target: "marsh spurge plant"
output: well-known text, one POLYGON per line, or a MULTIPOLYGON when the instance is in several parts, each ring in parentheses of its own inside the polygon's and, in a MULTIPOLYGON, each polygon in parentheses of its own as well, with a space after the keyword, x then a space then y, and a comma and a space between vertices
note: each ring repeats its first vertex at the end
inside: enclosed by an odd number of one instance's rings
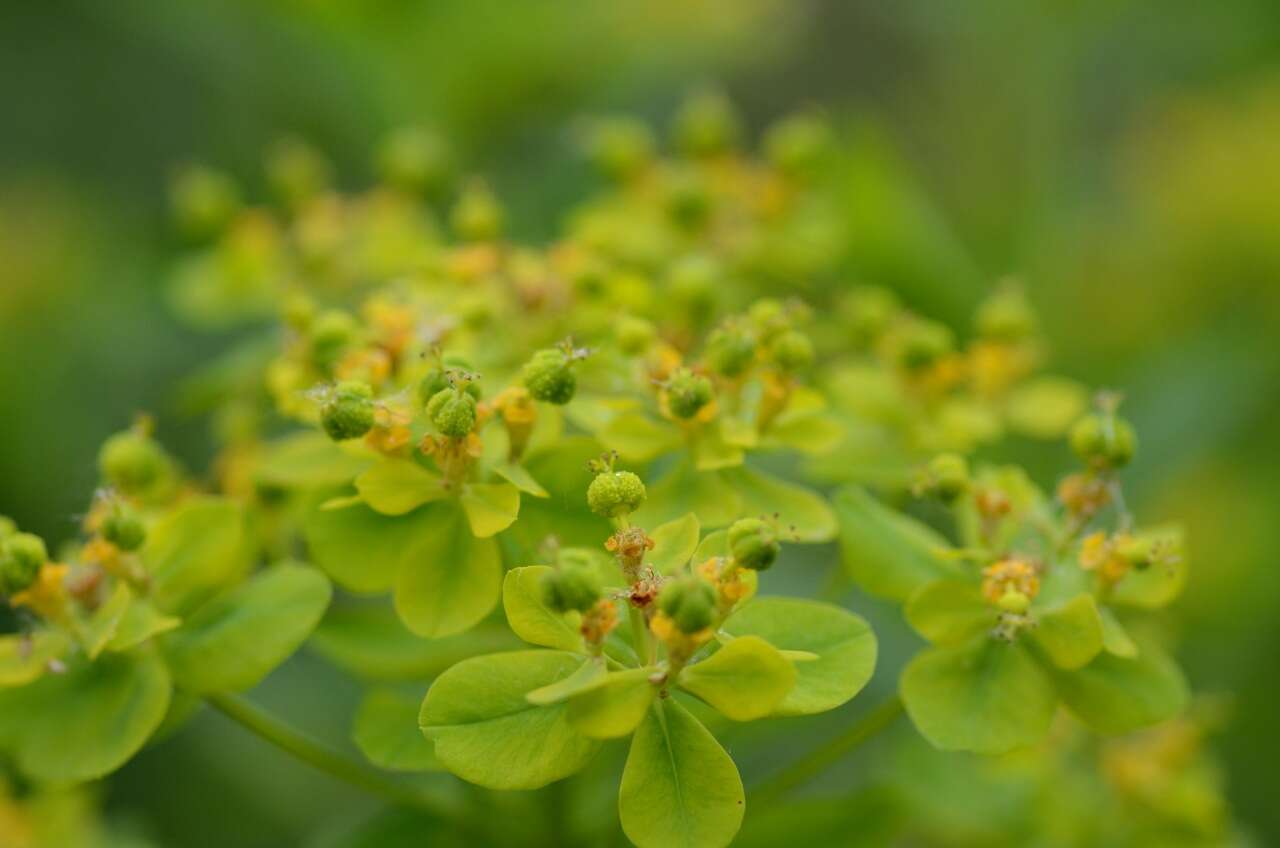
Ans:
POLYGON ((185 173, 176 196, 182 224, 198 243, 174 274, 173 299, 181 314, 204 325, 275 322, 190 381, 183 396, 211 412, 219 451, 207 478, 186 473, 157 443, 146 420, 106 441, 100 453, 100 481, 76 538, 58 547, 0 521, 0 579, 10 630, 0 638, 0 752, 27 783, 58 786, 108 775, 150 740, 179 730, 203 700, 283 749, 335 775, 482 840, 491 825, 387 772, 447 771, 487 789, 536 789, 581 771, 606 740, 630 739, 617 799, 621 828, 639 846, 722 846, 736 837, 747 805, 742 779, 703 719, 777 720, 829 711, 852 699, 872 677, 878 644, 864 620, 835 604, 769 595, 770 569, 802 568, 789 549, 830 543, 829 599, 848 585, 897 602, 927 644, 903 668, 897 693, 836 739, 780 769, 759 790, 765 815, 781 796, 905 710, 921 735, 939 749, 996 754, 1029 747, 1094 779, 1067 713, 1098 734, 1123 734, 1176 716, 1188 698, 1182 675, 1164 652, 1152 613, 1178 595, 1186 567, 1176 526, 1139 526, 1125 504, 1120 476, 1138 444, 1115 395, 1102 395, 1091 413, 1082 386, 1038 373, 1046 348, 1026 296, 1012 281, 997 286, 964 336, 907 308, 887 289, 850 286, 840 268, 846 226, 822 179, 831 132, 813 115, 789 119, 768 133, 763 162, 739 150, 740 125, 726 100, 702 94, 675 121, 677 156, 662 158, 648 129, 629 120, 591 123, 584 140, 610 184, 571 215, 560 237, 542 248, 507 240, 501 203, 481 181, 457 182, 440 141, 420 130, 396 135, 378 157, 381 184, 359 195, 338 194, 322 157, 295 142, 273 150, 268 173, 280 204, 242 208, 230 181, 202 169, 185 173), (307 641, 315 652, 371 685, 352 732, 369 765, 335 752, 239 697, 307 641), (980 450, 1014 434, 1069 444, 1081 466, 1045 493, 1019 467, 986 463, 980 450))
POLYGON ((587 494, 592 511, 615 520, 618 530, 605 542, 613 561, 604 564, 594 551, 559 550, 555 565, 520 567, 507 572, 502 601, 509 625, 519 637, 546 650, 508 652, 473 658, 452 667, 435 681, 422 704, 420 722, 442 764, 466 780, 494 789, 532 789, 582 769, 604 739, 632 737, 619 792, 619 813, 626 836, 640 846, 728 844, 741 824, 746 800, 734 762, 709 731, 672 695, 687 692, 734 721, 823 712, 850 700, 872 676, 877 644, 864 620, 840 608, 810 601, 772 598, 752 602, 761 573, 773 564, 779 552, 778 528, 765 519, 747 518, 700 538, 699 519, 692 513, 647 532, 627 519, 645 501, 645 485, 631 472, 613 470, 612 461, 601 464, 587 494))

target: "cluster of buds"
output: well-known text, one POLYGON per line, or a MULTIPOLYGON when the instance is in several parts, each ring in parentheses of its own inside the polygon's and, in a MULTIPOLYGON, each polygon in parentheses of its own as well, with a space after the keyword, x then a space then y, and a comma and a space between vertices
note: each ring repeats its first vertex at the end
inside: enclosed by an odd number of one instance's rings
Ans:
POLYGON ((1167 565, 1176 562, 1177 554, 1171 541, 1144 535, 1119 532, 1109 536, 1105 532, 1099 531, 1086 536, 1082 541, 1079 554, 1080 567, 1097 575, 1104 585, 1111 586, 1118 582, 1132 570, 1142 571, 1158 565, 1167 565))
POLYGON ((1020 630, 1033 624, 1029 614, 1030 604, 1040 592, 1040 569, 1037 564, 1021 557, 1010 557, 996 562, 984 568, 981 591, 984 598, 999 610, 1000 614, 993 636, 1011 641, 1020 630))

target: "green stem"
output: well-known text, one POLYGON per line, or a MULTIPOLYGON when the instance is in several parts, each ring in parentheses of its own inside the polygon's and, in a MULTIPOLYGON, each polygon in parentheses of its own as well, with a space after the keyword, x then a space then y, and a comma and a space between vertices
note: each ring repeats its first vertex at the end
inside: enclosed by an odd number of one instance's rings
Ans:
POLYGON ((424 810, 440 818, 457 822, 457 815, 435 799, 414 788, 391 779, 372 767, 347 757, 243 698, 224 693, 204 696, 211 706, 268 742, 321 771, 392 803, 424 810))
POLYGON ((895 694, 860 719, 834 740, 824 743, 752 790, 750 797, 752 803, 766 808, 797 787, 802 785, 824 771, 847 754, 892 724, 903 711, 903 705, 899 696, 895 694))
POLYGON ((652 638, 643 614, 640 610, 628 602, 629 617, 632 630, 632 638, 637 659, 641 666, 652 665, 655 659, 652 638))

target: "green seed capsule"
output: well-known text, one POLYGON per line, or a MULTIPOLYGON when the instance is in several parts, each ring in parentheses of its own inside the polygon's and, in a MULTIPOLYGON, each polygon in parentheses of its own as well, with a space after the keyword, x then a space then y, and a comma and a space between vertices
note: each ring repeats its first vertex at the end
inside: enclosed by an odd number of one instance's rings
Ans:
POLYGON ((427 406, 427 414, 440 433, 448 437, 459 438, 467 436, 474 427, 476 419, 476 400, 471 394, 451 387, 442 390, 432 397, 427 406))
POLYGON ((372 389, 366 384, 355 381, 346 381, 337 386, 332 395, 321 408, 321 424, 327 435, 335 441, 343 441, 361 437, 371 430, 375 422, 375 406, 372 400, 372 389))
POLYGON ((585 612, 593 607, 602 597, 601 583, 594 567, 587 563, 569 562, 562 562, 559 568, 546 574, 542 581, 541 588, 543 603, 555 612, 562 613, 573 611, 585 612))
POLYGON ((709 627, 715 622, 716 606, 716 594, 714 589, 707 581, 695 576, 685 576, 673 580, 661 592, 658 599, 659 609, 672 619, 677 629, 686 634, 694 634, 709 627))
POLYGON ((118 490, 127 494, 140 494, 149 489, 165 476, 169 468, 169 460, 162 448, 146 435, 130 430, 113 435, 103 444, 98 457, 99 470, 105 481, 118 490))
POLYGON ((775 338, 771 346, 771 353, 775 362, 785 371, 798 371, 811 365, 815 356, 814 348, 810 339, 801 332, 794 330, 789 330, 782 333, 775 338))
POLYGON ((524 384, 534 399, 558 405, 567 404, 572 398, 576 390, 576 378, 571 366, 571 357, 563 350, 556 348, 539 350, 523 368, 522 377, 524 384))
POLYGON ((1030 600, 1025 594, 1014 589, 1008 589, 997 601, 998 608, 1004 612, 1019 615, 1024 614, 1029 608, 1030 604, 1030 600))
POLYGON ((142 546, 146 537, 146 528, 142 521, 132 510, 122 508, 114 511, 104 520, 102 527, 102 535, 109 542, 124 551, 136 551, 142 546))
POLYGON ((1073 426, 1069 438, 1072 449, 1083 461, 1096 468, 1111 469, 1123 467, 1131 461, 1136 451, 1136 435, 1131 425, 1124 419, 1111 415, 1092 413, 1084 417, 1073 426))
POLYGON ((775 531, 770 525, 759 519, 743 519, 733 523, 728 532, 728 542, 733 558, 740 566, 758 571, 766 570, 774 564, 780 552, 780 545, 775 531))
POLYGON ((621 517, 635 511, 645 502, 646 490, 642 481, 636 474, 626 471, 604 471, 596 476, 588 487, 587 499, 590 509, 597 514, 609 518, 621 517))
POLYGON ((698 375, 686 368, 680 368, 673 373, 666 388, 668 408, 677 418, 688 419, 693 417, 713 399, 713 389, 710 380, 704 376, 698 375))
POLYGON ((0 543, 0 589, 6 594, 13 594, 29 587, 37 579, 41 567, 48 559, 47 549, 43 540, 33 534, 25 533, 15 533, 0 543))
MULTIPOLYGON (((472 371, 471 365, 464 357, 454 354, 445 354, 439 365, 432 368, 420 381, 418 390, 424 404, 428 402, 444 389, 451 387, 450 372, 461 372, 468 373, 472 371)), ((478 401, 482 396, 482 388, 476 380, 468 380, 463 390, 478 401)))
POLYGON ((710 334, 704 356, 707 366, 715 373, 729 378, 737 377, 747 370, 755 358, 756 350, 756 341, 752 335, 735 326, 729 326, 716 329, 710 334))

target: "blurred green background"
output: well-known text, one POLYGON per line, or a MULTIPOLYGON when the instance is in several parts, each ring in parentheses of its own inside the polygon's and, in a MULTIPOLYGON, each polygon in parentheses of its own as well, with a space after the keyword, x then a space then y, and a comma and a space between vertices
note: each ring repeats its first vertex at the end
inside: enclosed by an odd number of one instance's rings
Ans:
MULTIPOLYGON (((724 86, 756 128, 799 106, 818 105, 841 130, 840 193, 855 231, 846 261, 850 280, 892 285, 915 306, 957 325, 1000 276, 1018 274, 1042 312, 1059 373, 1124 390, 1143 448, 1127 479, 1140 517, 1178 516, 1188 524, 1194 576, 1177 614, 1179 651, 1197 691, 1231 695, 1232 721, 1218 739, 1236 813, 1264 844, 1280 844, 1280 811, 1271 781, 1280 758, 1280 575, 1272 556, 1280 541, 1280 239, 1280 7, 1271 0, 900 3, 776 0, 615 0, 609 3, 238 0, 175 2, 5 3, 0 39, 0 512, 55 541, 70 536, 96 476, 92 464, 98 442, 144 408, 160 417, 159 436, 196 469, 209 451, 205 423, 180 414, 176 388, 182 376, 231 341, 179 326, 164 303, 167 272, 180 247, 167 222, 165 183, 177 165, 196 159, 228 171, 261 195, 261 152, 282 133, 303 136, 332 156, 345 185, 369 180, 369 151, 389 127, 428 123, 455 140, 467 169, 488 175, 510 207, 516 237, 545 238, 591 184, 570 143, 569 125, 583 113, 630 111, 663 123, 689 88, 710 80, 724 86)), ((371 810, 374 804, 285 760, 217 717, 201 716, 193 729, 143 754, 103 790, 112 815, 132 819, 164 845, 325 845, 371 810)), ((341 676, 306 655, 276 674, 256 696, 329 739, 342 739, 357 693, 341 676)), ((1068 459, 1056 446, 1020 455, 1047 482, 1068 459)), ((742 764, 747 777, 770 770, 759 756, 742 764)))

